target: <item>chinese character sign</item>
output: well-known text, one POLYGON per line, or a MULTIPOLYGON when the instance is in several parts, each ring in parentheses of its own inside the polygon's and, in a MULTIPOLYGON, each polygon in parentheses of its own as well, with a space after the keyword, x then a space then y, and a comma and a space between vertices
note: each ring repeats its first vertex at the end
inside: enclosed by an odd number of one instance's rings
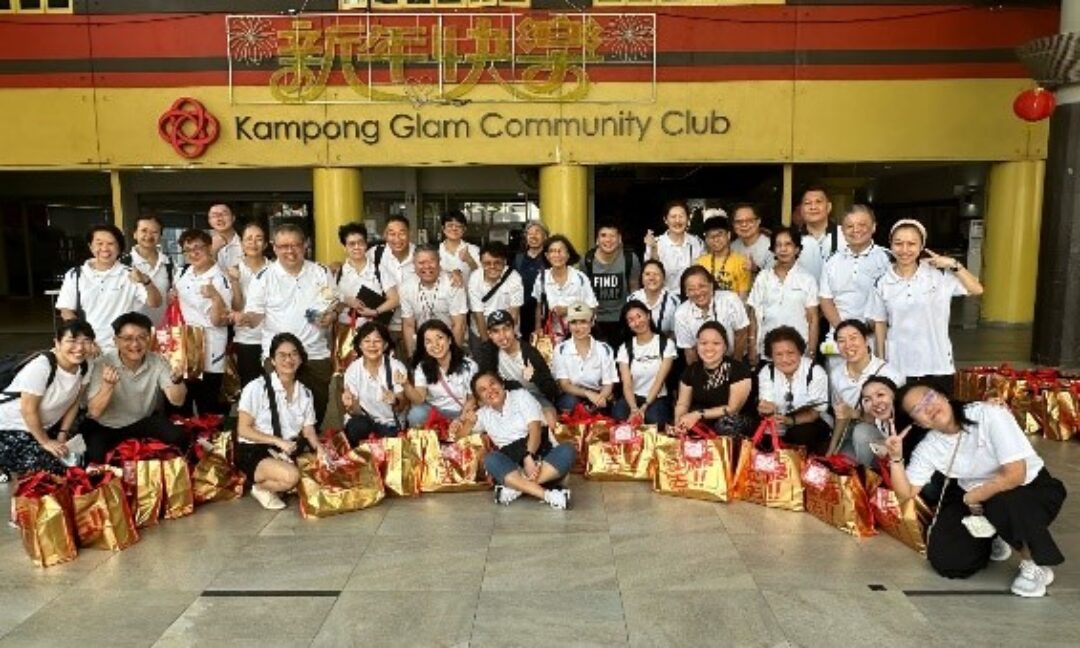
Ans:
POLYGON ((495 102, 596 102, 594 85, 607 81, 628 82, 630 96, 619 97, 619 102, 653 102, 656 78, 656 14, 503 14, 392 14, 306 14, 299 16, 230 16, 226 18, 231 91, 236 103, 454 103, 472 101, 495 102), (480 85, 495 88, 496 93, 475 93, 480 85), (259 87, 267 88, 264 94, 246 92, 259 87), (241 86, 245 100, 236 99, 241 86))

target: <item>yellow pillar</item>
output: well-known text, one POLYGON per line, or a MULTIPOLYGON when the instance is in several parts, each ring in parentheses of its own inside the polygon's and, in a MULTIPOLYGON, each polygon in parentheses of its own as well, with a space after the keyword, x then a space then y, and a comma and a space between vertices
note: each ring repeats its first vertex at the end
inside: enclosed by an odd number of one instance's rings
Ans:
POLYGON ((793 189, 793 165, 789 163, 783 165, 782 188, 781 224, 785 226, 791 226, 794 200, 793 189))
POLYGON ((570 240, 579 253, 583 254, 589 248, 588 201, 588 171, 586 167, 575 165, 558 164, 549 166, 541 167, 539 179, 540 203, 540 212, 542 220, 551 233, 563 234, 570 240))
POLYGON ((363 195, 360 169, 351 168, 314 168, 313 173, 314 203, 314 252, 316 260, 323 263, 339 262, 344 260, 345 254, 337 235, 338 227, 347 222, 363 222, 363 195))
POLYGON ((983 320, 991 323, 1014 324, 1027 324, 1033 322, 1034 312, 1045 165, 1043 160, 995 163, 991 168, 988 183, 988 194, 981 278, 985 289, 981 304, 983 320))
POLYGON ((123 185, 121 181, 121 172, 113 169, 110 173, 110 179, 111 197, 113 216, 113 224, 122 232, 126 231, 125 224, 125 220, 123 192, 123 185))

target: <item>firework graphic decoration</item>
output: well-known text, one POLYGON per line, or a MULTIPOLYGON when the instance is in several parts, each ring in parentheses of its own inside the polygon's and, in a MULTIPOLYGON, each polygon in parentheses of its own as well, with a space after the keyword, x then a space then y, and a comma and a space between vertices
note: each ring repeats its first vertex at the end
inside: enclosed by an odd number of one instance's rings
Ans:
POLYGON ((623 61, 639 61, 649 58, 652 54, 654 48, 655 30, 652 16, 626 15, 621 15, 614 18, 604 31, 603 36, 603 43, 616 59, 623 61))
POLYGON ((230 54, 234 62, 257 64, 276 55, 277 51, 277 35, 269 20, 257 17, 239 17, 230 19, 228 33, 228 45, 230 54))

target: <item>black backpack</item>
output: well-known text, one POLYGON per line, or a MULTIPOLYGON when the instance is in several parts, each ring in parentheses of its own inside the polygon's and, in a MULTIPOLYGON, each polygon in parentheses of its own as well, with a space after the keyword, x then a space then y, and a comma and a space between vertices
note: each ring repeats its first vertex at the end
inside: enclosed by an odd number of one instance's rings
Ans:
MULTIPOLYGON (((627 247, 623 247, 622 252, 624 259, 624 283, 622 287, 628 297, 630 293, 630 285, 632 268, 636 259, 636 255, 633 250, 627 247)), ((596 248, 592 248, 586 252, 582 263, 582 267, 590 282, 590 286, 595 289, 593 282, 595 274, 595 266, 596 248)))
MULTIPOLYGON (((50 369, 46 383, 46 390, 54 381, 58 365, 55 355, 52 351, 40 351, 27 354, 6 354, 0 357, 0 403, 5 403, 21 398, 21 392, 7 391, 9 387, 16 377, 28 364, 40 356, 45 356, 50 364, 50 369)), ((80 377, 85 376, 88 370, 88 364, 85 360, 80 365, 79 371, 80 377)))

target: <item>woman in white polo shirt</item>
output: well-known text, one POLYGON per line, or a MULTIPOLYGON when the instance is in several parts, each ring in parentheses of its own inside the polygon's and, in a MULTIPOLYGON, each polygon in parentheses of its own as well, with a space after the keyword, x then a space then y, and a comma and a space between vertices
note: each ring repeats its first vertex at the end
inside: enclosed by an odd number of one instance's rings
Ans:
POLYGON ((544 244, 544 256, 548 267, 540 275, 534 284, 532 296, 537 300, 537 311, 536 326, 539 331, 549 323, 556 342, 560 342, 570 336, 566 320, 568 307, 575 302, 582 302, 594 309, 598 304, 590 281, 587 275, 574 267, 580 262, 580 256, 570 241, 564 235, 558 234, 547 238, 544 244))
POLYGON ((237 369, 242 387, 262 374, 262 325, 249 326, 244 324, 242 315, 245 309, 245 302, 254 278, 270 264, 266 256, 267 238, 265 229, 257 222, 250 222, 244 226, 240 233, 242 250, 242 255, 238 264, 226 270, 230 279, 233 290, 233 312, 231 317, 234 328, 233 347, 236 355, 237 369))
POLYGON ((747 301, 750 311, 750 331, 749 354, 751 366, 757 366, 766 348, 764 340, 770 331, 780 326, 794 327, 807 342, 808 353, 812 356, 817 347, 817 338, 819 327, 818 281, 796 263, 802 248, 801 239, 791 227, 780 227, 772 234, 770 248, 776 259, 771 268, 762 271, 757 275, 747 301))
POLYGON ((476 408, 469 384, 479 368, 473 360, 466 357, 462 348, 456 344, 449 326, 440 320, 429 320, 420 326, 417 336, 418 349, 413 359, 413 382, 404 386, 404 393, 412 404, 407 416, 410 427, 424 427, 433 408, 453 423, 465 412, 476 408))
POLYGON ((659 236, 655 236, 652 230, 648 230, 644 242, 646 259, 655 259, 661 262, 665 268, 668 291, 680 291, 680 279, 682 274, 703 252, 704 244, 701 238, 689 232, 691 218, 687 202, 675 199, 664 206, 664 220, 667 230, 659 236))
POLYGON ((229 314, 233 298, 231 285, 211 251, 212 239, 204 230, 188 229, 181 233, 178 242, 189 265, 178 271, 174 285, 185 322, 191 326, 202 328, 204 344, 203 374, 200 378, 187 380, 187 398, 181 412, 191 416, 197 410, 199 415, 226 413, 228 408, 222 403, 221 392, 226 360, 229 314))
POLYGON ((926 229, 919 221, 904 219, 894 224, 890 232, 890 246, 896 262, 876 283, 868 301, 866 317, 874 323, 875 347, 878 356, 888 361, 908 381, 929 380, 945 393, 952 393, 955 368, 949 329, 952 298, 956 296, 980 295, 984 288, 977 278, 956 260, 926 250, 926 229), (920 258, 925 251, 929 258, 920 258))
POLYGON ((39 470, 63 475, 67 468, 60 460, 69 453, 66 446, 78 409, 78 403, 87 371, 86 360, 94 342, 94 329, 82 320, 72 320, 59 325, 52 350, 38 355, 25 363, 0 395, 0 473, 17 476, 39 470), (50 434, 57 427, 55 435, 50 434))
POLYGON ((736 359, 743 360, 747 349, 749 322, 745 306, 736 294, 730 291, 716 289, 715 279, 708 269, 701 266, 691 266, 682 274, 682 289, 688 299, 677 308, 675 316, 675 337, 678 348, 684 351, 688 365, 694 363, 697 358, 695 349, 698 331, 704 322, 713 321, 719 322, 727 333, 726 346, 728 353, 736 359))
POLYGON ((835 329, 835 339, 842 363, 833 368, 829 376, 833 407, 836 418, 833 429, 833 443, 838 445, 850 426, 850 432, 837 450, 853 456, 863 466, 873 466, 876 460, 870 444, 883 444, 884 437, 873 416, 862 407, 862 387, 871 376, 887 377, 896 386, 904 384, 904 378, 887 363, 871 353, 869 342, 869 329, 861 320, 849 319, 840 322, 835 329))
POLYGON ((548 503, 552 508, 562 510, 570 506, 570 490, 563 488, 545 489, 544 485, 558 482, 568 473, 577 454, 571 444, 562 444, 552 447, 548 434, 542 434, 543 415, 539 403, 524 389, 507 390, 503 381, 495 370, 478 373, 472 380, 472 391, 481 405, 478 410, 467 412, 462 418, 463 434, 478 432, 487 434, 495 449, 484 457, 485 470, 496 481, 495 498, 496 503, 507 505, 524 493, 548 503))
POLYGON ((640 280, 641 288, 629 295, 627 301, 637 300, 644 303, 648 307, 657 330, 674 339, 674 320, 675 312, 680 303, 678 296, 666 288, 666 273, 663 265, 659 260, 651 259, 643 262, 640 280))
POLYGON ((623 308, 620 319, 630 334, 619 348, 616 357, 624 396, 613 405, 612 414, 615 419, 626 420, 639 415, 646 424, 666 425, 671 423, 673 416, 672 408, 665 384, 677 354, 674 341, 657 330, 649 309, 645 303, 636 300, 628 302, 623 308))
POLYGON ((359 327, 353 341, 357 357, 346 369, 343 379, 342 403, 346 417, 345 431, 351 445, 356 446, 369 436, 388 437, 396 436, 403 426, 397 414, 408 404, 403 390, 407 379, 407 368, 392 355, 392 341, 388 329, 379 322, 370 319, 359 327))
POLYGON ((989 559, 1006 560, 1010 552, 995 551, 992 535, 1021 554, 1019 572, 1011 587, 1013 594, 1024 597, 1041 597, 1054 579, 1052 567, 1065 561, 1049 530, 1067 495, 1063 484, 1049 474, 1040 458, 1008 409, 988 403, 964 403, 950 399, 944 392, 926 383, 907 384, 898 395, 898 401, 915 423, 931 430, 915 449, 905 469, 902 447, 906 431, 890 435, 886 442, 894 491, 903 500, 916 496, 936 470, 947 477, 936 517, 928 531, 927 558, 937 572, 949 578, 966 578, 987 566, 989 559), (981 530, 972 524, 971 516, 984 516, 992 527, 981 530))
POLYGON ((826 411, 828 407, 828 380, 825 371, 806 356, 807 344, 798 331, 791 326, 779 326, 770 331, 765 340, 765 349, 772 361, 762 367, 758 375, 759 393, 758 414, 763 417, 775 417, 782 437, 787 444, 805 446, 812 453, 820 454, 824 452, 830 437, 831 421, 826 411))
POLYGON ((323 451, 316 434, 314 402, 311 391, 297 379, 297 374, 308 357, 300 340, 291 333, 279 333, 270 340, 269 358, 273 371, 247 384, 242 391, 238 406, 237 430, 240 442, 236 449, 236 466, 247 475, 247 483, 251 485, 251 495, 266 509, 280 509, 286 507, 279 495, 295 488, 300 476, 297 467, 290 459, 297 451, 299 441, 303 440, 321 456, 323 451))
POLYGON ((567 317, 571 337, 555 347, 552 360, 552 372, 562 392, 556 402, 556 408, 561 412, 571 412, 579 403, 592 410, 606 410, 611 400, 615 383, 618 379, 614 353, 609 345, 594 338, 591 333, 594 319, 592 308, 583 302, 576 302, 569 307, 567 317))
POLYGON ((346 259, 336 276, 340 313, 337 326, 359 326, 370 320, 377 319, 387 326, 400 300, 395 278, 388 273, 384 275, 368 255, 367 229, 363 224, 352 222, 338 228, 338 237, 346 252, 346 259))

